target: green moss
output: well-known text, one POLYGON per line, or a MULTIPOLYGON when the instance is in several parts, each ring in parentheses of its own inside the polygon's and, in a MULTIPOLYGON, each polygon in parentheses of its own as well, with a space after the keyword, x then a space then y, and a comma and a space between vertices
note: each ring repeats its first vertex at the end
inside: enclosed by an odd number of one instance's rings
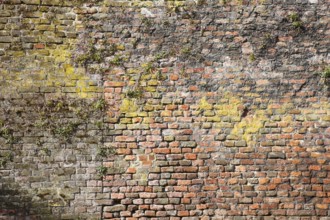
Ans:
POLYGON ((100 176, 105 176, 107 173, 108 169, 107 168, 103 166, 99 166, 98 168, 97 166, 97 171, 100 176))
POLYGON ((295 12, 290 14, 289 13, 288 18, 294 28, 301 28, 303 27, 303 23, 302 23, 299 15, 295 12))
POLYGON ((256 60, 256 58, 254 54, 253 53, 249 55, 249 60, 252 62, 256 60))
POLYGON ((93 106, 95 110, 99 110, 101 111, 105 109, 106 105, 106 101, 103 99, 98 99, 98 100, 94 102, 93 106))
POLYGON ((291 22, 299 21, 300 19, 299 15, 295 12, 290 14, 289 15, 288 17, 291 22))
POLYGON ((301 28, 303 25, 303 23, 299 21, 294 21, 296 22, 292 22, 292 26, 296 28, 301 28))
POLYGON ((143 68, 145 74, 151 74, 153 72, 154 68, 152 63, 150 62, 146 63, 144 63, 140 66, 143 68))
POLYGON ((67 139, 73 134, 76 129, 76 128, 78 125, 79 124, 72 122, 70 122, 66 124, 58 124, 52 131, 54 134, 60 137, 67 139))
POLYGON ((328 67, 325 67, 324 71, 321 73, 321 77, 326 78, 330 78, 330 66, 326 66, 328 67))
POLYGON ((157 61, 161 59, 163 59, 168 56, 168 53, 165 51, 164 51, 157 53, 155 56, 155 61, 157 61))
POLYGON ((5 167, 9 161, 10 162, 13 161, 14 156, 12 152, 8 152, 4 153, 4 154, 0 156, 0 168, 5 167))
POLYGON ((11 145, 12 144, 17 143, 18 140, 17 137, 14 136, 14 130, 7 126, 2 126, 0 129, 0 137, 4 138, 6 143, 11 145))
POLYGON ((105 158, 116 153, 115 149, 111 148, 107 148, 101 147, 97 149, 97 152, 96 157, 99 158, 105 158))
POLYGON ((191 54, 191 47, 187 46, 183 48, 182 48, 180 52, 182 55, 186 55, 187 56, 191 54))
POLYGON ((141 98, 143 94, 143 93, 141 89, 137 89, 133 90, 129 90, 126 94, 128 98, 141 98))
POLYGON ((123 56, 117 55, 114 56, 114 57, 110 62, 111 65, 119 66, 123 64, 126 60, 123 56))

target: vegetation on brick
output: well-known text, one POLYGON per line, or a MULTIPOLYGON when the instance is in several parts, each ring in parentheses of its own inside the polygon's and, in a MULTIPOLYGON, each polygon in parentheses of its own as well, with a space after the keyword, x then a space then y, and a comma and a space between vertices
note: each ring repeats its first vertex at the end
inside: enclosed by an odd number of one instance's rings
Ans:
POLYGON ((0 219, 15 218, 44 219, 127 219, 147 218, 169 220, 180 219, 323 219, 329 215, 329 182, 328 178, 330 110, 328 85, 329 67, 328 9, 325 0, 287 1, 283 3, 265 0, 261 1, 228 0, 224 1, 111 1, 13 0, 0 3, 0 219))

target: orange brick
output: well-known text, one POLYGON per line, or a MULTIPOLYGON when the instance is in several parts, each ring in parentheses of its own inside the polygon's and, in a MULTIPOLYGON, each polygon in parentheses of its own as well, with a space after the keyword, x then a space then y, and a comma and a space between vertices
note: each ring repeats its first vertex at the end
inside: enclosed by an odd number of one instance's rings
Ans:
POLYGON ((157 149, 153 149, 153 152, 157 154, 170 154, 171 150, 172 149, 166 148, 155 148, 157 149))
POLYGON ((269 183, 269 179, 267 178, 260 178, 259 180, 259 184, 264 185, 268 183, 269 183))
POLYGON ((178 184, 179 186, 186 185, 190 185, 191 184, 191 180, 178 180, 178 184))
POLYGON ((131 149, 117 149, 116 152, 118 155, 127 155, 131 154, 131 149))
POLYGON ((39 43, 38 43, 34 45, 34 48, 37 49, 44 49, 45 48, 45 44, 39 43))
POLYGON ((184 155, 185 157, 185 159, 190 160, 196 160, 197 159, 197 155, 193 153, 188 153, 184 155))
POLYGON ((310 165, 309 168, 309 170, 320 171, 321 170, 321 166, 319 165, 310 165))
POLYGON ((182 217, 183 216, 189 216, 189 212, 185 210, 186 211, 178 211, 178 216, 182 217))
POLYGON ((329 205, 327 204, 317 204, 314 206, 318 209, 328 209, 329 205))
POLYGON ((293 137, 294 140, 303 140, 304 139, 304 135, 300 134, 294 134, 293 137))
POLYGON ((127 169, 126 173, 128 173, 132 174, 136 173, 136 168, 131 167, 127 169))
POLYGON ((177 74, 171 74, 170 76, 170 80, 175 81, 177 81, 179 79, 179 75, 177 74))
POLYGON ((208 191, 214 191, 218 189, 218 186, 214 185, 207 185, 203 187, 203 190, 208 191))
POLYGON ((251 206, 250 204, 250 209, 255 210, 256 209, 260 209, 260 205, 258 204, 252 204, 251 206))

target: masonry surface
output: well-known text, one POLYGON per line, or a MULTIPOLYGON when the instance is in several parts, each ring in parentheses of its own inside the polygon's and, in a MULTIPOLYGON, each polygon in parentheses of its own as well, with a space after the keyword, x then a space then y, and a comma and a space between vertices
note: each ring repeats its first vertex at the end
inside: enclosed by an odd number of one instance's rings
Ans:
POLYGON ((326 0, 279 1, 275 0, 169 1, 128 1, 96 0, 91 1, 35 0, 0 0, 0 219, 142 219, 179 220, 261 219, 265 220, 286 219, 315 219, 328 220, 330 215, 330 104, 329 100, 330 66, 330 2, 326 0))

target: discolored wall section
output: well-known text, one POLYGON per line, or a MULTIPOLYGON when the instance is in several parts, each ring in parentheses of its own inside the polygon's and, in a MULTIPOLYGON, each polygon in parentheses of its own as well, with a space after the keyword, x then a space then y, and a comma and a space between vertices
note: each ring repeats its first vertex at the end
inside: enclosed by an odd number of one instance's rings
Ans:
POLYGON ((16 215, 40 219, 288 219, 327 219, 329 214, 330 178, 329 174, 330 118, 329 89, 329 2, 325 1, 196 1, 53 1, 39 0, 33 1, 10 0, 1 2, 0 16, 0 126, 0 216, 7 220, 16 215))

